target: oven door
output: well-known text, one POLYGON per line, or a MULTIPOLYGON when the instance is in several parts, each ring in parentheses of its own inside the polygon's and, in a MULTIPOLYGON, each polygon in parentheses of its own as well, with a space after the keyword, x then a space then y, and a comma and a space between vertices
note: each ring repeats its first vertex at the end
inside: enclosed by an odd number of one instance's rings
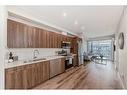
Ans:
POLYGON ((73 65, 72 58, 70 57, 71 58, 66 58, 65 63, 65 69, 68 69, 72 67, 73 65))

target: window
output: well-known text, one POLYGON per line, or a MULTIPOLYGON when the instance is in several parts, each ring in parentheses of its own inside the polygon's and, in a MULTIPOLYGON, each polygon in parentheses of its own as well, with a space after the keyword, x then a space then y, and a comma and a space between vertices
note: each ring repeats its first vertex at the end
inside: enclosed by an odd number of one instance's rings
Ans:
POLYGON ((90 53, 98 55, 102 55, 107 58, 110 59, 112 59, 112 40, 104 40, 100 41, 88 41, 88 53, 90 53))

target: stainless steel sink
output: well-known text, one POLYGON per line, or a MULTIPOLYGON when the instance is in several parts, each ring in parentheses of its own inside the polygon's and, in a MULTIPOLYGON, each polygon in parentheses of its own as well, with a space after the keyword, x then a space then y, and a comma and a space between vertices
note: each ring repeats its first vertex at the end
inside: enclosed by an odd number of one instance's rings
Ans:
POLYGON ((32 62, 37 61, 43 60, 42 61, 47 59, 45 58, 41 58, 39 59, 35 59, 25 60, 24 63, 32 62))
POLYGON ((32 62, 34 60, 24 60, 26 61, 22 61, 25 63, 32 62))
POLYGON ((39 59, 33 59, 33 61, 35 61, 46 60, 46 58, 43 58, 39 59))

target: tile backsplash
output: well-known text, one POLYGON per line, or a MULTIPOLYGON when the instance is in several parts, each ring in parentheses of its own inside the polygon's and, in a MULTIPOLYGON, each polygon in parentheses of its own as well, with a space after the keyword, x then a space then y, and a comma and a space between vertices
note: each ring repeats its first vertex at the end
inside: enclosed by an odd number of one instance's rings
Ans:
MULTIPOLYGON (((19 48, 21 49, 17 48, 19 49, 15 48, 17 49, 7 49, 6 54, 6 58, 5 56, 6 61, 9 57, 9 52, 12 52, 14 54, 12 55, 18 56, 19 61, 20 60, 29 59, 33 58, 33 54, 34 50, 38 50, 39 52, 39 53, 38 57, 41 58, 39 57, 51 56, 56 55, 56 51, 59 51, 63 49, 59 48, 19 48)), ((70 52, 69 49, 68 51, 70 52)))

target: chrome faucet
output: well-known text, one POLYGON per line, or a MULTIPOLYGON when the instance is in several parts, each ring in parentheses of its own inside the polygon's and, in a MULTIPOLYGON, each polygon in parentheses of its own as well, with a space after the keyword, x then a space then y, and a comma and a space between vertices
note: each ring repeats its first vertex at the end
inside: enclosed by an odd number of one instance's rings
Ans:
POLYGON ((39 50, 34 50, 33 55, 33 59, 36 59, 37 57, 38 54, 39 56, 39 50))

